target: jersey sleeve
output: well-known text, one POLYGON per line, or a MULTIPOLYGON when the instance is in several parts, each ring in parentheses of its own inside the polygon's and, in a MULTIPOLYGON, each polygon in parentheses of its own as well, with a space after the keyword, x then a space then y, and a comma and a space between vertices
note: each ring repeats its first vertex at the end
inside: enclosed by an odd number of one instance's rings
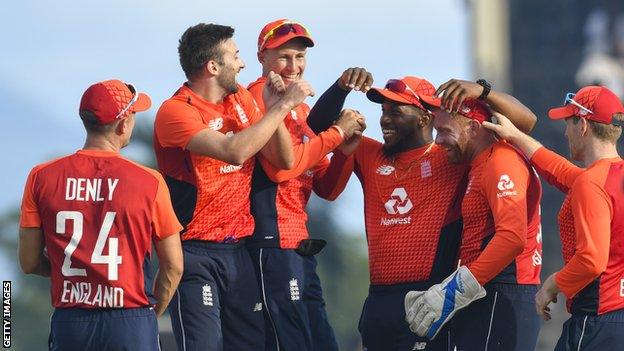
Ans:
POLYGON ((581 290, 599 276, 606 267, 608 262, 611 231, 611 221, 613 217, 613 210, 609 196, 602 187, 592 180, 582 178, 574 184, 570 192, 570 198, 576 237, 576 246, 574 255, 570 260, 555 276, 555 280, 559 288, 568 298, 572 298, 581 290))
POLYGON ((526 163, 515 151, 505 150, 505 152, 494 154, 484 169, 482 177, 482 190, 485 195, 492 214, 495 227, 495 232, 493 237, 475 261, 468 267, 481 285, 485 284, 495 277, 523 251, 527 239, 527 190, 530 179, 530 174, 526 163))
POLYGON ((169 192, 166 184, 163 178, 158 174, 154 174, 158 180, 158 188, 152 212, 152 217, 153 233, 157 240, 163 239, 171 235, 179 233, 183 228, 177 218, 173 209, 169 192))
POLYGON ((262 102, 262 88, 260 89, 259 94, 259 99, 250 91, 239 85, 239 90, 241 93, 241 98, 242 106, 245 112, 248 117, 251 124, 255 124, 262 118, 265 113, 264 109, 264 105, 259 103, 258 101, 262 102))
POLYGON ((192 137, 200 131, 208 127, 204 123, 200 113, 196 108, 181 101, 175 100, 169 100, 163 104, 157 113, 154 126, 154 132, 157 136, 162 147, 179 147, 185 149, 192 137))
POLYGON ((273 181, 278 183, 295 178, 302 174, 307 170, 312 168, 318 163, 325 158, 327 154, 337 147, 344 140, 339 132, 335 127, 330 129, 314 137, 307 142, 299 144, 293 147, 294 159, 294 165, 292 169, 286 170, 276 168, 261 155, 259 157, 262 166, 269 178, 273 181))
POLYGON ((21 208, 20 223, 20 227, 27 228, 32 228, 41 227, 41 219, 38 207, 35 199, 34 190, 34 183, 37 171, 37 166, 31 170, 31 171, 27 179, 22 199, 21 208))
POLYGON ((354 155, 346 156, 339 151, 334 153, 328 166, 323 175, 314 180, 314 192, 320 197, 330 201, 334 200, 343 192, 354 169, 354 155))
POLYGON ((531 161, 539 175, 543 177, 548 183, 556 187, 563 192, 567 193, 578 176, 583 172, 582 168, 578 167, 570 162, 565 158, 550 150, 544 147, 540 147, 532 156, 531 161))

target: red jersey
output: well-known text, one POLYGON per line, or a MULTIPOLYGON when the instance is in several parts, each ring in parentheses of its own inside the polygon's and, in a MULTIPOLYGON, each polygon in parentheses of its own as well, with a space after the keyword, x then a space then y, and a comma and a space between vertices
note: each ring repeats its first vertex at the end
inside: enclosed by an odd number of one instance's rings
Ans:
POLYGON ((365 222, 368 245, 371 284, 382 285, 419 282, 438 283, 454 271, 457 265, 457 254, 461 231, 460 205, 465 185, 466 166, 450 164, 444 150, 434 143, 389 157, 384 154, 382 144, 370 138, 363 138, 361 144, 353 155, 346 157, 340 153, 335 153, 328 170, 329 197, 334 199, 342 190, 353 170, 363 186, 365 211, 365 222))
MULTIPOLYGON (((301 240, 308 238, 306 223, 308 218, 305 209, 315 183, 325 175, 329 162, 326 155, 344 140, 337 128, 331 128, 317 135, 312 132, 306 122, 310 109, 306 103, 300 104, 287 115, 284 121, 292 139, 295 163, 291 170, 280 170, 272 165, 261 155, 256 155, 262 167, 257 167, 254 173, 251 198, 251 207, 255 222, 255 227, 252 245, 290 249, 296 248, 301 240)), ((267 78, 262 77, 249 85, 248 89, 254 97, 261 111, 265 111, 262 93, 267 78)))
POLYGON ((468 184, 462 205, 462 213, 464 225, 460 255, 461 264, 467 266, 482 286, 489 282, 523 284, 540 284, 540 278, 542 250, 539 206, 542 192, 539 179, 526 160, 518 151, 504 141, 498 141, 472 159, 468 180, 468 184))
POLYGON ((531 160, 545 179, 567 193, 558 217, 563 256, 565 265, 554 277, 559 289, 567 296, 568 308, 571 313, 602 314, 624 308, 624 188, 624 162, 620 158, 600 159, 586 169, 579 168, 555 153, 541 147, 533 156, 531 160))
POLYGON ((189 152, 186 147, 192 137, 206 127, 229 136, 248 127, 260 118, 260 112, 252 96, 244 87, 240 86, 237 93, 226 96, 221 104, 213 104, 207 101, 184 85, 169 99, 164 102, 157 112, 154 129, 154 147, 160 171, 164 175, 170 190, 175 212, 185 228, 182 240, 194 239, 220 242, 231 239, 238 239, 251 235, 254 227, 254 222, 249 210, 249 197, 254 160, 248 160, 241 166, 235 166, 219 160, 189 152))
POLYGON ((159 240, 179 232, 182 228, 175 217, 165 182, 158 172, 122 158, 118 153, 88 150, 80 150, 75 154, 36 166, 30 173, 25 188, 21 210, 20 226, 24 228, 42 228, 51 267, 51 296, 53 306, 61 308, 131 308, 149 305, 152 286, 145 281, 143 267, 151 252, 152 238, 159 240))

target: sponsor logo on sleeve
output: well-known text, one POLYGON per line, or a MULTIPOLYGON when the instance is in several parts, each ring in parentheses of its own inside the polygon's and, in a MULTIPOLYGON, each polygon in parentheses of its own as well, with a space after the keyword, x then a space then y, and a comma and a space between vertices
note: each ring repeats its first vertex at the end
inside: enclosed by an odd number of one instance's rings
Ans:
POLYGON ((497 195, 498 198, 501 198, 509 196, 513 196, 517 195, 517 191, 515 190, 514 189, 514 183, 507 174, 502 174, 497 185, 497 188, 499 191, 497 195))

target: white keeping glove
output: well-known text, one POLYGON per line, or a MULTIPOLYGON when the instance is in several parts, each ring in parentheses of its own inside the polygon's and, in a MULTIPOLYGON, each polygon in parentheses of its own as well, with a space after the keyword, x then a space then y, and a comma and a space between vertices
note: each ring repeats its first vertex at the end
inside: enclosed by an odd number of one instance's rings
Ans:
POLYGON ((426 291, 411 291, 407 293, 405 299, 406 317, 406 321, 410 326, 411 331, 422 337, 426 336, 430 339, 434 338, 445 323, 449 321, 457 311, 465 307, 474 301, 486 296, 486 291, 478 282, 467 267, 461 265, 457 270, 442 282, 433 286, 426 291))

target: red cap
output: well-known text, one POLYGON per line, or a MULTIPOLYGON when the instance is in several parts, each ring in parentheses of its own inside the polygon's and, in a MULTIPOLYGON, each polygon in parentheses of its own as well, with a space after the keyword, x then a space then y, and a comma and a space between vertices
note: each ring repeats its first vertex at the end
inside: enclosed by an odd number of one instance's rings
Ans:
POLYGON ((612 91, 605 87, 599 86, 588 86, 582 88, 574 95, 568 93, 564 106, 550 109, 548 114, 551 119, 561 119, 576 116, 601 123, 607 124, 611 124, 613 113, 624 113, 624 107, 619 99, 612 91), (575 104, 580 105, 586 109, 583 109, 575 104))
POLYGON ((280 19, 269 23, 264 26, 261 31, 258 38, 258 50, 259 52, 265 49, 270 49, 277 48, 293 38, 301 38, 305 39, 306 45, 313 48, 314 44, 309 31, 305 26, 300 23, 286 19, 280 19))
POLYGON ((488 105, 484 102, 480 100, 476 99, 467 99, 463 101, 463 102, 458 111, 458 113, 470 119, 472 119, 482 123, 485 121, 489 121, 492 114, 490 109, 488 105))
POLYGON ((151 106, 151 98, 146 94, 137 92, 133 85, 125 83, 119 80, 108 80, 93 84, 83 93, 80 104, 79 111, 87 110, 94 114, 101 125, 109 124, 119 119, 127 117, 132 113, 148 110, 151 106))
POLYGON ((414 105, 424 110, 428 110, 423 106, 422 102, 435 107, 440 107, 441 103, 440 99, 434 96, 436 89, 430 82, 422 78, 407 76, 399 80, 395 79, 390 79, 384 88, 372 88, 367 93, 367 98, 371 101, 377 103, 382 103, 386 100, 390 100, 395 102, 414 105))

